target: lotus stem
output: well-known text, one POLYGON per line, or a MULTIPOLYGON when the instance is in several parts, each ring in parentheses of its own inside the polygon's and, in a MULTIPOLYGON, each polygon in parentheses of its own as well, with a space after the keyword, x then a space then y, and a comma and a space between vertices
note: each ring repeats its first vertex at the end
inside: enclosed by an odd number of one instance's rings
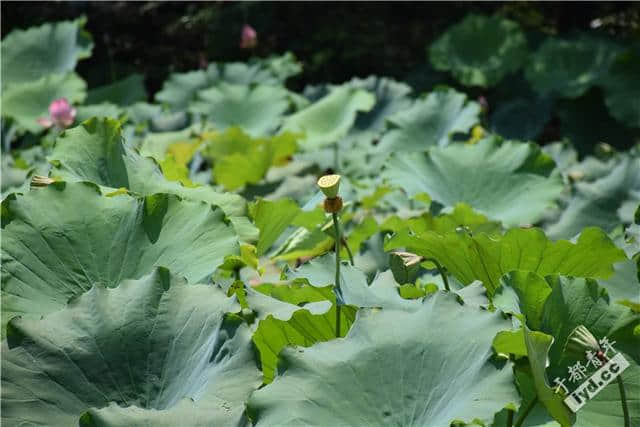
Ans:
POLYGON ((624 420, 624 427, 630 427, 630 418, 627 404, 626 393, 623 382, 621 376, 616 377, 620 394, 624 420))
POLYGON ((353 255, 349 247, 347 242, 344 237, 345 236, 341 236, 341 241, 348 255, 351 266, 355 266, 354 261, 353 255))
POLYGON ((340 336, 341 307, 337 297, 340 293, 340 250, 341 236, 340 231, 339 220, 337 212, 332 213, 333 222, 335 233, 335 256, 336 262, 335 273, 336 299, 336 337, 339 338, 340 336))
POLYGON ((508 409, 507 416, 507 427, 513 427, 514 415, 514 410, 510 409, 508 409))
POLYGON ((444 286, 447 291, 450 291, 450 287, 446 275, 442 266, 441 265, 436 259, 432 258, 424 258, 424 261, 428 261, 433 262, 436 266, 442 278, 444 286))
POLYGON ((538 401, 538 399, 537 394, 528 404, 525 408, 525 409, 518 418, 515 424, 515 427, 521 427, 524 421, 538 401))

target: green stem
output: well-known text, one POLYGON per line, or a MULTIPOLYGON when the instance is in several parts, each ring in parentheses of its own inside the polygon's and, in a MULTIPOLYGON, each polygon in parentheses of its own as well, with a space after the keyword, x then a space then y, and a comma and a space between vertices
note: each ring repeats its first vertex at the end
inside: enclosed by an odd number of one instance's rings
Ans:
POLYGON ((508 409, 507 416, 507 427, 511 427, 513 426, 514 416, 514 410, 510 409, 508 409))
POLYGON ((524 410, 518 418, 515 424, 515 427, 521 427, 525 419, 531 411, 538 401, 538 397, 536 395, 528 404, 525 408, 524 410))
POLYGON ((623 413, 624 419, 624 427, 630 427, 630 418, 628 409, 627 404, 626 394, 623 382, 621 376, 616 377, 620 394, 623 413))
POLYGON ((341 237, 341 241, 347 252, 350 262, 351 266, 355 266, 354 261, 353 255, 349 247, 347 241, 343 238, 345 237, 341 237))
MULTIPOLYGON (((341 238, 339 222, 338 214, 333 211, 332 216, 335 233, 335 260, 336 258, 335 276, 336 296, 340 294, 340 248, 341 238)), ((340 308, 339 302, 336 297, 336 337, 339 338, 340 336, 340 308)))
POLYGON ((436 259, 432 258, 424 258, 424 261, 428 261, 433 262, 436 266, 443 280, 444 285, 446 290, 450 292, 450 288, 447 277, 441 265, 436 259))

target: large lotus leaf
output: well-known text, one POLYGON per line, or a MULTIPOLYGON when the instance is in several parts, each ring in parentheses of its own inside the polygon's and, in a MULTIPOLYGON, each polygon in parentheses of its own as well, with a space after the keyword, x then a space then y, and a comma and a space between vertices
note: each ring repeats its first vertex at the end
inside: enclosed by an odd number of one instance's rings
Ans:
POLYGON ((508 226, 514 226, 535 223, 541 219, 563 190, 561 178, 546 176, 553 162, 537 145, 507 141, 501 143, 495 139, 489 138, 472 145, 458 144, 431 149, 428 153, 396 153, 387 163, 384 175, 392 184, 403 189, 410 195, 428 193, 431 198, 446 206, 453 206, 459 202, 467 203, 473 208, 493 219, 498 219, 508 226))
POLYGON ((211 85, 215 82, 217 75, 217 71, 215 67, 204 70, 191 71, 183 73, 175 73, 170 75, 168 79, 164 82, 162 90, 155 95, 156 100, 167 104, 176 110, 186 110, 189 104, 195 97, 198 91, 211 85))
MULTIPOLYGON (((621 375, 626 391, 628 407, 632 426, 640 423, 640 402, 635 398, 640 392, 640 338, 632 332, 640 323, 640 315, 623 306, 611 303, 607 294, 595 281, 581 279, 553 278, 554 286, 544 308, 542 330, 554 336, 555 340, 549 354, 550 365, 547 370, 550 378, 568 378, 567 368, 578 360, 586 365, 585 355, 573 356, 563 351, 569 334, 579 325, 585 326, 597 339, 608 338, 616 352, 621 352, 631 366, 621 375)), ((578 412, 576 426, 586 426, 623 425, 620 395, 617 383, 613 382, 607 386, 578 412)), ((566 385, 572 390, 578 385, 567 381, 566 385)), ((611 357, 613 353, 609 351, 607 356, 611 357)), ((594 368, 589 368, 589 373, 593 372, 594 368)))
POLYGON ((630 127, 640 128, 640 86, 637 77, 640 73, 640 52, 631 50, 620 55, 616 60, 607 74, 603 76, 601 83, 605 90, 605 101, 611 115, 623 124, 630 127))
POLYGON ((255 203, 251 209, 251 214, 257 227, 260 231, 257 247, 257 255, 261 256, 268 250, 282 233, 293 221, 300 213, 300 208, 293 200, 285 199, 274 201, 260 200, 255 203))
POLYGON ((485 87, 494 86, 508 74, 517 70, 522 65, 527 53, 527 42, 524 34, 517 23, 497 16, 490 17, 470 14, 461 21, 450 28, 432 44, 429 50, 430 60, 435 69, 443 71, 451 71, 454 77, 464 85, 485 87))
POLYGON ((556 113, 560 121, 560 131, 562 135, 570 140, 582 155, 593 153, 596 143, 604 142, 621 149, 625 149, 632 146, 640 133, 637 129, 633 129, 626 127, 610 115, 600 93, 594 89, 579 98, 568 100, 563 100, 557 103, 556 113))
POLYGON ((84 105, 78 106, 77 109, 76 122, 82 122, 91 118, 95 117, 99 119, 110 118, 118 118, 124 116, 124 110, 117 105, 106 102, 100 104, 84 105))
MULTIPOLYGON (((330 287, 320 288, 307 285, 294 284, 287 285, 261 285, 255 288, 258 292, 248 290, 247 295, 247 302, 249 306, 260 320, 253 336, 253 340, 260 353, 262 370, 264 375, 264 383, 272 382, 278 363, 278 357, 282 349, 292 345, 308 347, 316 343, 336 339, 336 314, 335 295, 330 287)), ((341 313, 340 336, 345 337, 355 319, 355 311, 354 307, 342 306, 341 313)))
POLYGON ((142 156, 148 157, 152 157, 159 162, 163 161, 167 156, 171 147, 175 145, 196 145, 198 133, 196 129, 197 125, 178 131, 160 132, 150 132, 145 135, 139 145, 139 151, 142 156))
POLYGON ((416 151, 424 151, 434 145, 444 146, 451 142, 451 137, 456 133, 467 133, 479 120, 480 106, 475 102, 467 102, 467 96, 451 89, 437 90, 415 101, 409 109, 397 113, 388 119, 394 127, 384 135, 380 142, 380 150, 389 152, 416 151))
MULTIPOLYGON (((340 279, 341 283, 340 295, 344 304, 370 308, 376 307, 409 310, 414 310, 421 304, 417 301, 406 300, 399 296, 399 284, 395 281, 391 271, 387 271, 377 274, 369 285, 366 274, 362 271, 345 263, 341 263, 340 279)), ((303 279, 313 286, 322 287, 329 285, 335 285, 335 254, 327 254, 314 259, 295 270, 286 274, 289 279, 303 279)))
POLYGON ((526 320, 526 324, 533 329, 539 330, 541 323, 544 303, 551 292, 551 287, 542 277, 535 273, 530 271, 522 271, 516 270, 506 274, 501 279, 501 286, 495 296, 494 303, 496 306, 504 311, 511 311, 501 305, 499 295, 501 290, 506 290, 507 287, 511 288, 514 292, 518 310, 512 312, 524 314, 526 320))
MULTIPOLYGON (((249 61, 249 65, 257 64, 266 69, 269 70, 273 77, 275 77, 277 82, 283 83, 290 77, 300 74, 302 71, 302 64, 298 62, 295 56, 292 52, 287 52, 281 55, 275 55, 265 58, 254 58, 249 61)), ((240 74, 237 70, 233 70, 234 72, 232 77, 239 79, 240 74)), ((251 81, 257 81, 257 78, 254 76, 251 81)), ((261 83, 265 83, 271 80, 266 80, 261 83)), ((250 81, 246 81, 245 83, 249 83, 250 81)))
POLYGON ((231 126, 239 126, 252 135, 257 136, 267 135, 277 128, 283 115, 289 107, 288 91, 280 86, 256 85, 240 85, 221 82, 214 86, 198 92, 197 100, 190 104, 189 111, 193 113, 204 115, 212 125, 221 130, 231 126))
POLYGON ((503 232, 500 222, 489 221, 487 217, 474 211, 471 207, 463 203, 459 203, 454 206, 452 210, 435 215, 429 212, 423 214, 418 217, 412 217, 403 219, 396 215, 390 216, 380 225, 380 230, 386 230, 397 232, 406 228, 417 234, 427 231, 434 231, 440 233, 452 232, 462 228, 472 233, 479 233, 481 232, 492 235, 501 235, 503 232))
POLYGON ((34 133, 44 129, 37 121, 39 117, 48 117, 48 107, 53 100, 64 97, 71 103, 80 103, 86 98, 86 84, 75 72, 67 74, 47 75, 36 81, 15 84, 2 91, 1 101, 2 107, 2 117, 12 117, 21 128, 34 133))
MULTIPOLYGON (((640 284, 638 263, 632 259, 629 259, 615 264, 614 267, 615 272, 614 275, 604 280, 599 280, 599 284, 606 289, 612 303, 620 302, 625 300, 640 303, 640 284)), ((638 250, 637 244, 634 250, 638 250)))
POLYGON ((575 243, 564 240, 553 242, 539 229, 511 229, 502 236, 479 234, 471 236, 465 233, 450 232, 441 234, 429 230, 416 236, 410 235, 407 230, 400 231, 385 244, 385 250, 389 250, 404 247, 417 254, 436 259, 463 284, 467 285, 476 280, 481 280, 491 295, 497 289, 501 276, 514 270, 521 270, 534 272, 543 277, 552 274, 559 274, 578 277, 609 278, 614 274, 613 264, 626 259, 624 251, 618 248, 604 232, 596 228, 585 228, 575 243))
POLYGON ((2 58, 1 72, 3 88, 20 83, 32 82, 48 75, 55 74, 64 74, 74 70, 78 60, 90 57, 93 46, 90 34, 83 29, 87 19, 81 18, 76 20, 43 25, 25 30, 17 30, 10 33, 2 42, 1 54, 2 58))
POLYGON ((511 100, 502 102, 497 105, 495 111, 491 114, 490 127, 492 131, 508 139, 532 140, 538 137, 542 132, 547 122, 550 120, 553 106, 553 101, 547 97, 542 98, 534 97, 533 99, 523 98, 518 98, 511 100))
POLYGON ((570 427, 575 420, 575 415, 564 405, 562 395, 555 393, 554 389, 549 384, 546 373, 546 368, 548 364, 548 353, 554 341, 552 336, 536 331, 530 331, 525 325, 524 332, 524 338, 535 389, 538 399, 547 410, 553 417, 557 421, 564 427, 570 427))
POLYGON ((46 161, 44 149, 40 144, 23 150, 12 150, 10 154, 3 154, 1 160, 1 175, 0 186, 2 193, 2 199, 12 192, 24 191, 28 187, 27 178, 35 174, 46 175, 49 169, 49 165, 46 161))
POLYGON ((632 222, 632 212, 626 212, 623 208, 628 204, 637 205, 640 201, 640 158, 625 155, 621 155, 617 164, 613 165, 606 175, 591 182, 582 182, 578 181, 575 185, 575 192, 558 219, 546 227, 547 234, 554 238, 571 238, 586 226, 597 226, 607 231, 611 231, 623 222, 632 222))
POLYGON ((297 133, 303 133, 305 137, 301 144, 304 149, 311 150, 335 143, 345 137, 355 123, 358 112, 370 112, 375 104, 375 96, 366 91, 344 85, 332 89, 326 96, 302 110, 286 118, 283 125, 283 129, 297 133))
POLYGON ((78 426, 78 419, 84 411, 91 410, 82 417, 82 425, 137 426, 150 425, 171 426, 238 425, 243 417, 245 398, 261 383, 248 327, 224 314, 240 309, 234 298, 228 298, 216 286, 190 285, 161 268, 138 280, 124 280, 115 290, 98 285, 72 301, 66 309, 47 315, 42 319, 15 318, 10 322, 8 339, 2 348, 2 421, 8 425, 78 426))
POLYGON ((285 349, 282 354, 284 374, 276 377, 273 383, 254 393, 249 402, 249 411, 259 425, 415 425, 448 426, 456 420, 469 422, 475 419, 491 422, 495 413, 508 404, 518 400, 510 367, 497 368, 492 362, 492 340, 498 331, 509 328, 510 322, 497 313, 489 313, 476 307, 460 305, 454 295, 438 293, 413 312, 390 310, 361 312, 346 339, 316 344, 310 348, 285 349))
POLYGON ((364 90, 372 93, 375 97, 375 103, 372 109, 368 112, 360 113, 357 117, 353 127, 346 137, 351 140, 360 140, 369 142, 385 130, 387 119, 394 114, 407 109, 411 106, 411 101, 408 96, 412 89, 406 84, 388 78, 373 76, 364 79, 355 78, 347 83, 350 87, 364 90))
POLYGON ((261 60, 253 61, 249 63, 212 63, 204 70, 191 71, 183 73, 174 73, 164 82, 162 90, 155 95, 156 100, 167 104, 177 111, 186 110, 190 103, 195 99, 198 92, 202 90, 222 82, 241 85, 259 84, 278 85, 284 82, 284 80, 298 71, 295 60, 291 54, 280 55, 261 60))
POLYGON ((572 356, 562 353, 568 337, 577 326, 584 325, 598 339, 605 337, 615 340, 616 335, 624 338, 615 347, 621 350, 628 351, 636 357, 640 356, 637 345, 640 341, 637 336, 630 342, 625 335, 625 329, 630 325, 640 324, 640 314, 636 313, 624 306, 611 303, 608 293, 595 280, 579 278, 569 278, 553 276, 546 279, 554 285, 552 291, 545 303, 543 309, 541 330, 554 336, 556 340, 550 351, 553 366, 562 365, 565 360, 571 360, 572 356))
POLYGON ((237 216, 245 214, 245 202, 240 196, 228 193, 219 193, 206 186, 194 188, 183 187, 180 183, 167 180, 158 165, 153 159, 141 156, 136 150, 125 144, 122 134, 121 124, 115 119, 90 119, 77 127, 66 131, 57 141, 49 159, 55 166, 52 175, 71 181, 88 181, 113 189, 126 188, 133 192, 145 195, 160 193, 168 193, 194 200, 199 200, 218 205, 229 215, 237 216))
POLYGON ((212 160, 214 164, 212 173, 216 182, 229 190, 233 190, 243 187, 248 184, 257 184, 265 178, 270 167, 286 164, 297 149, 298 135, 287 132, 279 134, 269 138, 252 138, 239 127, 232 127, 221 133, 214 133, 206 138, 206 145, 202 154, 212 160))
POLYGON ((117 286, 122 279, 140 277, 156 266, 164 266, 194 282, 208 279, 225 257, 239 252, 236 231, 226 222, 224 213, 220 209, 203 202, 182 200, 177 196, 160 194, 139 198, 123 195, 104 197, 94 184, 62 182, 22 195, 11 195, 2 204, 2 317, 6 320, 17 314, 36 316, 56 310, 64 306, 69 299, 87 290, 96 282, 110 287, 117 286))
POLYGON ((140 74, 133 74, 125 78, 107 85, 91 89, 88 93, 86 102, 90 104, 96 104, 108 102, 122 106, 125 106, 140 102, 146 101, 147 96, 144 84, 144 77, 140 74))
POLYGON ((536 91, 544 94, 549 93, 556 94, 562 97, 574 98, 583 94, 607 72, 620 49, 611 42, 589 36, 583 35, 577 38, 569 40, 554 38, 548 38, 530 58, 530 62, 525 68, 526 77, 536 91))

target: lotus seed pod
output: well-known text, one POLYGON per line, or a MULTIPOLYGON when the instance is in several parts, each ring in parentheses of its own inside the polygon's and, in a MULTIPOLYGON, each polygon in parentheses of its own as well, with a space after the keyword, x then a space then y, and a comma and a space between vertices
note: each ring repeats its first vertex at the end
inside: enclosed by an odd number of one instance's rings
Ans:
POLYGON ((324 193, 325 197, 330 199, 337 197, 339 189, 340 175, 332 174, 334 175, 325 175, 320 178, 317 183, 323 193, 324 193))

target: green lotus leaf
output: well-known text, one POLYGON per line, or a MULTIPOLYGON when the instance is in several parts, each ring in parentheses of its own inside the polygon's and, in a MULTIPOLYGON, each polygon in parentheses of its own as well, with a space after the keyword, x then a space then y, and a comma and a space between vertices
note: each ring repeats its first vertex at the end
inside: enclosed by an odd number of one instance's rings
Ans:
POLYGON ((161 132, 150 132, 145 135, 139 145, 139 151, 142 156, 148 157, 152 157, 158 162, 164 161, 172 145, 184 143, 195 143, 196 141, 195 136, 197 135, 196 126, 191 126, 185 129, 177 131, 161 132))
POLYGON ((207 136, 205 146, 202 152, 203 155, 214 163, 212 174, 216 182, 229 190, 241 188, 248 184, 258 184, 266 177, 267 173, 272 166, 281 166, 287 163, 292 156, 297 151, 299 135, 286 132, 267 138, 252 138, 239 127, 232 127, 221 133, 216 133, 207 136))
MULTIPOLYGON (((614 302, 630 301, 640 303, 640 284, 638 263, 631 259, 614 264, 614 268, 615 272, 613 276, 603 280, 599 280, 599 284, 606 289, 611 301, 614 302)), ((636 243, 636 252, 639 246, 636 243)))
POLYGON ((155 95, 155 100, 167 104, 177 111, 188 109, 189 104, 195 97, 198 91, 206 88, 215 83, 217 75, 215 67, 210 67, 206 70, 201 70, 178 73, 171 74, 168 79, 164 82, 162 90, 155 95))
POLYGON ((2 204, 2 314, 4 322, 15 315, 36 316, 63 308, 69 299, 86 291, 96 282, 110 287, 117 286, 122 279, 140 277, 156 266, 164 266, 187 278, 190 282, 207 281, 226 255, 239 253, 237 236, 232 226, 227 224, 224 213, 220 209, 203 202, 182 200, 175 195, 159 194, 138 198, 124 194, 105 198, 94 184, 86 183, 67 183, 61 182, 21 195, 11 195, 2 204))
MULTIPOLYGON (((519 308, 517 312, 523 314, 526 319, 526 324, 533 329, 538 330, 540 329, 544 304, 546 300, 551 292, 551 286, 539 275, 530 271, 524 271, 516 270, 506 274, 501 279, 501 287, 497 292, 508 287, 514 290, 519 308)), ((509 311, 499 303, 494 299, 495 305, 504 311, 509 311)))
POLYGON ((530 224, 539 221, 564 189, 559 177, 547 177, 548 172, 553 166, 553 161, 535 145, 510 141, 500 142, 494 138, 487 138, 473 145, 454 144, 446 147, 434 148, 425 154, 409 153, 398 153, 392 156, 386 165, 384 176, 394 185, 401 188, 410 195, 426 193, 434 200, 446 206, 453 206, 459 202, 467 203, 474 209, 509 226, 530 224))
POLYGON ((395 215, 389 217, 380 225, 380 229, 396 232, 407 228, 417 234, 427 231, 434 231, 441 234, 458 230, 464 230, 474 233, 478 233, 482 232, 491 235, 500 235, 504 232, 499 222, 491 221, 484 215, 478 213, 472 209, 469 205, 462 203, 457 203, 449 212, 441 212, 437 215, 427 212, 417 217, 402 219, 395 215))
POLYGON ((525 325, 524 330, 524 339, 536 393, 539 400, 553 418, 560 423, 561 427, 570 427, 575 420, 575 415, 564 405, 562 395, 555 393, 555 389, 549 386, 546 373, 546 367, 548 363, 548 353, 554 341, 552 336, 536 331, 531 331, 525 325))
POLYGON ((387 119, 393 115, 407 109, 411 106, 411 101, 408 96, 412 89, 406 84, 388 78, 371 76, 365 79, 354 78, 346 84, 350 87, 367 91, 375 96, 375 105, 367 112, 362 112, 357 116, 354 124, 347 136, 348 140, 370 142, 384 131, 386 127, 387 119))
POLYGON ((87 19, 82 18, 72 21, 65 21, 33 27, 26 30, 15 30, 3 39, 1 51, 2 61, 1 70, 3 88, 22 83, 32 82, 53 74, 65 74, 74 70, 78 60, 90 57, 93 46, 91 36, 84 28, 87 19))
POLYGON ((254 60, 249 63, 213 63, 205 70, 191 71, 183 73, 172 73, 164 83, 162 90, 155 95, 156 100, 167 104, 176 111, 185 110, 194 99, 199 91, 222 82, 241 85, 262 84, 275 86, 283 83, 287 78, 300 72, 301 68, 290 52, 280 56, 274 56, 259 60, 254 60))
POLYGON ((243 420, 244 401, 261 382, 248 327, 237 320, 225 317, 226 313, 240 310, 234 298, 228 298, 217 287, 189 284, 160 267, 138 280, 124 280, 113 290, 98 284, 72 301, 67 308, 47 315, 42 319, 15 318, 10 322, 8 340, 2 344, 2 421, 8 425, 32 425, 65 426, 76 425, 91 426, 138 426, 147 425, 174 426, 237 425, 243 420))
POLYGON ((140 74, 134 74, 110 84, 89 90, 86 102, 90 104, 99 104, 105 102, 116 104, 122 106, 126 106, 134 104, 137 102, 144 102, 147 98, 146 90, 144 84, 144 77, 140 74))
POLYGON ((473 125, 479 122, 480 106, 475 102, 467 102, 467 96, 451 89, 434 91, 419 99, 408 109, 399 112, 389 118, 393 128, 382 137, 379 150, 391 152, 416 151, 424 151, 434 145, 442 146, 447 145, 451 142, 451 137, 456 133, 467 133, 473 125))
MULTIPOLYGON (((316 343, 336 339, 336 315, 335 294, 330 287, 321 288, 307 285, 294 283, 287 285, 262 285, 255 287, 256 291, 247 290, 247 304, 256 313, 256 317, 260 320, 257 328, 253 336, 253 340, 261 356, 261 364, 264 376, 263 383, 270 383, 273 379, 277 369, 278 357, 282 349, 290 345, 308 347, 316 343)), ((345 337, 355 319, 355 308, 343 305, 341 312, 340 336, 345 337)))
POLYGON ((264 254, 284 231, 300 213, 300 207, 293 200, 287 199, 283 199, 275 201, 260 200, 255 203, 251 209, 251 214, 257 227, 260 231, 257 249, 257 255, 260 256, 264 254))
POLYGON ((71 103, 80 103, 86 98, 86 83, 75 73, 48 75, 34 81, 14 84, 1 92, 2 117, 11 117, 23 129, 35 133, 45 129, 37 122, 38 118, 49 116, 48 109, 50 103, 56 99, 65 98, 71 103))
POLYGON ((121 125, 117 120, 93 118, 68 131, 58 138, 49 159, 55 166, 51 174, 68 181, 89 181, 110 189, 125 188, 133 192, 148 195, 158 193, 171 193, 188 199, 203 201, 220 206, 229 216, 242 216, 245 212, 245 202, 240 196, 228 193, 219 193, 206 186, 194 188, 183 187, 180 183, 166 180, 158 164, 152 159, 141 155, 123 141, 121 125))
POLYGON ((273 383, 254 393, 248 403, 249 411, 257 425, 368 425, 387 424, 448 426, 455 421, 469 422, 475 419, 490 423, 495 413, 508 404, 518 400, 511 369, 506 366, 498 368, 491 362, 493 337, 502 329, 509 329, 510 322, 497 313, 489 313, 476 307, 460 305, 454 295, 437 293, 413 312, 390 310, 361 312, 346 338, 317 344, 307 349, 299 348, 285 349, 281 355, 284 374, 277 376, 273 383))
POLYGON ((543 94, 554 94, 562 97, 575 98, 582 95, 603 76, 607 73, 613 61, 620 50, 618 46, 608 41, 586 35, 582 35, 576 38, 567 40, 555 38, 549 38, 545 40, 535 53, 531 55, 530 60, 525 69, 525 76, 535 90, 543 94))
MULTIPOLYGON (((640 315, 621 305, 611 303, 606 291, 592 280, 555 277, 550 279, 553 289, 545 304, 541 331, 554 336, 555 340, 549 352, 550 365, 547 371, 550 378, 567 377, 567 367, 579 360, 584 365, 586 361, 583 354, 577 358, 563 351, 568 337, 577 326, 584 325, 597 340, 607 337, 612 344, 616 352, 621 352, 631 366, 621 374, 622 381, 625 387, 630 418, 630 425, 636 425, 640 420, 640 403, 632 397, 640 394, 640 339, 632 332, 640 323, 640 315)), ((623 425, 622 409, 618 385, 615 381, 606 387, 583 407, 577 414, 576 426, 592 427, 607 425, 623 425)), ((567 381, 566 385, 572 390, 578 385, 567 381)), ((613 353, 609 351, 607 356, 611 357, 613 353)), ((595 371, 591 367, 589 372, 595 371)))
POLYGON ((46 160, 45 151, 41 145, 37 145, 23 150, 12 150, 10 154, 2 155, 1 162, 1 182, 2 200, 11 193, 27 191, 29 186, 28 178, 34 175, 47 175, 50 167, 46 160))
POLYGON ((527 54, 527 41, 520 27, 516 22, 496 16, 489 17, 480 15, 469 14, 462 21, 452 26, 433 43, 429 49, 429 56, 431 63, 437 71, 450 71, 459 82, 466 86, 475 86, 488 87, 493 86, 502 80, 506 75, 519 69, 527 54))
POLYGON ((358 112, 370 112, 375 104, 375 96, 365 90, 352 88, 346 85, 332 88, 328 94, 316 102, 292 115, 288 116, 283 122, 283 130, 304 134, 305 138, 301 143, 302 149, 311 150, 336 143, 346 136, 356 121, 358 112))
POLYGON ((639 356, 637 345, 640 341, 636 337, 634 341, 625 336, 631 326, 640 323, 640 314, 636 313, 622 305, 611 303, 608 293, 595 280, 589 279, 552 276, 546 279, 552 284, 552 291, 545 303, 543 309, 541 330, 555 337, 556 341, 550 350, 550 357, 552 361, 552 367, 561 367, 566 360, 571 360, 571 356, 563 353, 568 337, 577 326, 583 325, 598 339, 607 337, 614 341, 618 337, 622 338, 616 347, 620 351, 626 351, 635 357, 639 356))
POLYGON ((406 230, 400 231, 385 244, 385 250, 403 248, 420 255, 436 259, 454 276, 463 284, 467 285, 476 280, 481 280, 491 296, 498 287, 500 279, 504 274, 516 270, 531 271, 543 277, 552 274, 558 274, 577 277, 608 278, 614 274, 613 264, 626 259, 624 251, 618 248, 604 232, 596 228, 585 228, 575 243, 564 240, 550 241, 540 229, 511 229, 501 236, 489 235, 482 233, 472 236, 465 233, 452 232, 441 234, 431 231, 424 232, 416 236, 412 235, 406 230))
POLYGON ((289 106, 288 94, 287 90, 280 86, 254 85, 239 85, 222 82, 198 92, 197 99, 190 104, 189 111, 195 114, 203 115, 215 127, 220 130, 233 126, 238 126, 253 136, 261 136, 270 134, 277 128, 289 106))
POLYGON ((123 109, 116 105, 106 102, 100 104, 86 105, 82 105, 77 108, 76 122, 82 122, 91 118, 95 117, 99 119, 110 118, 117 118, 121 117, 125 114, 123 109))
POLYGON ((612 116, 625 125, 636 128, 640 128, 640 87, 637 77, 640 72, 640 52, 630 50, 618 56, 607 74, 603 76, 601 83, 604 88, 605 94, 605 101, 608 109, 612 116))
MULTIPOLYGON (((391 270, 376 274, 375 278, 369 284, 365 272, 342 262, 340 281, 342 302, 349 305, 371 308, 376 307, 410 310, 414 310, 421 304, 417 301, 405 300, 399 296, 399 284, 395 281, 391 270)), ((329 285, 335 285, 335 254, 327 254, 316 258, 304 264, 297 269, 286 274, 289 279, 303 279, 313 286, 322 287, 329 285)))
POLYGON ((594 150, 598 143, 605 142, 615 147, 624 148, 631 147, 640 134, 639 130, 626 127, 611 116, 599 92, 592 90, 579 98, 557 102, 556 112, 560 122, 560 131, 562 135, 569 139, 583 156, 593 154, 594 150))
POLYGON ((538 137, 542 132, 547 122, 551 119, 553 104, 551 98, 536 98, 531 99, 521 98, 503 102, 497 105, 495 111, 491 114, 490 127, 492 131, 508 139, 532 140, 538 137))
POLYGON ((640 158, 626 155, 621 155, 614 163, 609 165, 606 175, 592 181, 578 181, 575 185, 575 191, 567 205, 555 222, 548 224, 545 228, 550 237, 557 238, 571 238, 584 228, 590 226, 597 226, 607 231, 611 231, 623 222, 630 223, 633 219, 633 211, 623 209, 627 205, 637 205, 640 201, 640 158))
MULTIPOLYGON (((249 65, 258 65, 269 70, 272 76, 275 77, 277 82, 283 83, 290 77, 300 74, 302 71, 302 66, 295 56, 292 52, 287 52, 281 55, 275 55, 265 58, 254 58, 249 61, 249 65)), ((240 75, 239 70, 233 70, 233 73, 229 72, 229 77, 232 78, 239 79, 240 75)), ((253 77, 251 81, 257 81, 257 77, 253 77)), ((261 82, 264 83, 272 80, 266 80, 261 82)), ((245 84, 251 82, 245 80, 245 84)))

